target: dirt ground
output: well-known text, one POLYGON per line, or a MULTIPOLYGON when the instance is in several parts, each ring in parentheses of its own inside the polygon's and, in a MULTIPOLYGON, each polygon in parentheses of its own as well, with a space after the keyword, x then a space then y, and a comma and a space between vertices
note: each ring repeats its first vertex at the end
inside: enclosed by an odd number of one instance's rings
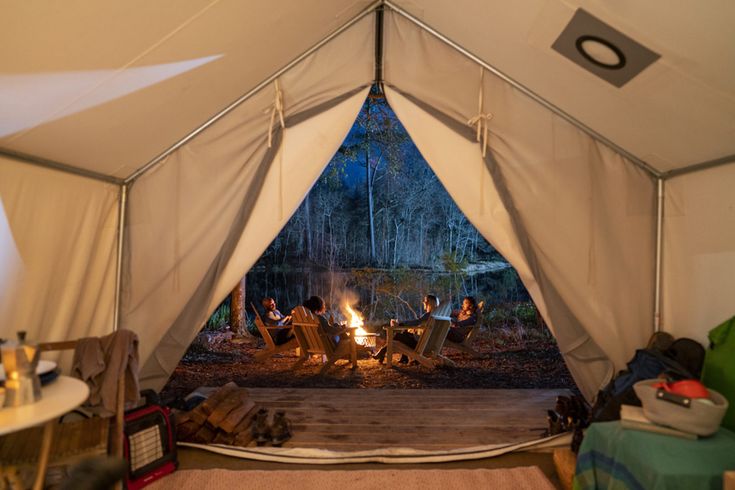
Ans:
POLYGON ((276 356, 265 362, 256 362, 253 355, 264 345, 261 339, 250 337, 236 338, 230 332, 201 333, 194 341, 161 393, 164 403, 179 400, 199 386, 220 386, 232 381, 242 387, 341 388, 426 389, 477 389, 510 388, 519 389, 540 388, 577 390, 555 343, 545 339, 521 339, 514 343, 500 346, 487 331, 479 333, 474 341, 473 347, 484 355, 478 359, 446 348, 442 353, 456 363, 456 367, 441 366, 433 370, 416 365, 397 365, 391 370, 364 354, 359 355, 358 369, 353 371, 345 361, 340 361, 322 376, 317 374, 321 364, 315 359, 296 370, 290 370, 297 358, 293 351, 276 356))

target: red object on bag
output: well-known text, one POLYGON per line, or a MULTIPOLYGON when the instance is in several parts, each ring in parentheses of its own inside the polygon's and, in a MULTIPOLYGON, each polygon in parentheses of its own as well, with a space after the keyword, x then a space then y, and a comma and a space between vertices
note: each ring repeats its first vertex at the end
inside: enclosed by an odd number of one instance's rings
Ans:
POLYGON ((667 392, 681 396, 694 399, 695 398, 709 398, 709 392, 705 386, 700 381, 693 379, 688 379, 669 383, 663 382, 654 385, 655 388, 660 388, 667 392))
POLYGON ((124 433, 124 456, 128 463, 128 473, 126 479, 126 489, 131 490, 137 490, 166 475, 175 471, 178 465, 176 453, 176 445, 173 420, 169 408, 156 405, 149 405, 144 407, 131 410, 125 414, 124 433))

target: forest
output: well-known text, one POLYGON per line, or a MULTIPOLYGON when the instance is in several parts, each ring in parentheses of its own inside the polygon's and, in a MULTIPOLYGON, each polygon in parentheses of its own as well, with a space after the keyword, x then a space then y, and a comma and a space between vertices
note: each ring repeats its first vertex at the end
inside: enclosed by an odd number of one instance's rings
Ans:
POLYGON ((256 266, 270 270, 315 267, 329 270, 365 267, 388 269, 415 268, 443 271, 458 271, 473 263, 504 260, 466 219, 420 154, 382 96, 374 88, 362 108, 352 129, 335 156, 295 214, 263 255, 256 266))

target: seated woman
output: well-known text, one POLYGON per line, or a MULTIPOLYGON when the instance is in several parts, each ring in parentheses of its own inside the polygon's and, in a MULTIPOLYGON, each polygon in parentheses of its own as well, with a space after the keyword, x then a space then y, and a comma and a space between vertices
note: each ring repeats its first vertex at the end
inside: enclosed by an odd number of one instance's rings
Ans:
POLYGON ((328 336, 334 340, 335 345, 339 343, 341 334, 345 333, 345 326, 337 323, 330 322, 326 315, 326 303, 320 296, 312 296, 304 302, 302 305, 311 311, 317 316, 322 327, 328 336))
MULTIPOLYGON (((432 311, 434 311, 439 304, 438 298, 433 295, 426 295, 423 300, 424 314, 419 317, 412 320, 400 321, 393 319, 391 321, 391 326, 418 326, 428 321, 432 311)), ((402 343, 410 348, 416 348, 418 340, 417 336, 405 330, 395 333, 393 339, 402 343)), ((387 351, 387 343, 372 357, 383 364, 387 351)), ((408 359, 404 354, 399 362, 404 363, 408 363, 408 359)))
POLYGON ((470 330, 470 328, 476 325, 478 320, 477 313, 477 304, 475 298, 471 296, 466 296, 463 300, 461 310, 452 313, 451 325, 447 336, 447 340, 457 343, 462 343, 470 330))
MULTIPOLYGON (((265 312, 263 320, 266 326, 285 326, 290 324, 291 320, 291 316, 285 316, 277 309, 275 300, 271 297, 267 297, 262 299, 261 303, 264 308, 265 312)), ((277 329, 271 332, 272 339, 276 345, 281 345, 287 342, 294 336, 291 328, 283 328, 281 329, 277 329)))

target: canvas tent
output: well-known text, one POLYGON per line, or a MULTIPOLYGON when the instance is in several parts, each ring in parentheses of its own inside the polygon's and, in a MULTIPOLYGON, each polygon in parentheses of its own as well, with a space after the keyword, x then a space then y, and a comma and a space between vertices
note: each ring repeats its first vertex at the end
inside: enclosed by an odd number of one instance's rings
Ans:
POLYGON ((209 314, 253 264, 289 218, 345 137, 373 81, 382 82, 388 101, 443 184, 472 223, 514 265, 553 332, 578 385, 588 397, 658 329, 704 341, 707 330, 733 314, 735 280, 735 45, 732 41, 733 2, 603 2, 596 0, 455 1, 234 1, 78 2, 12 2, 0 6, 6 22, 0 40, 0 338, 25 328, 32 339, 59 340, 129 328, 140 335, 144 385, 160 389, 209 314), (661 56, 624 85, 615 86, 551 48, 561 33, 580 10, 661 56))

